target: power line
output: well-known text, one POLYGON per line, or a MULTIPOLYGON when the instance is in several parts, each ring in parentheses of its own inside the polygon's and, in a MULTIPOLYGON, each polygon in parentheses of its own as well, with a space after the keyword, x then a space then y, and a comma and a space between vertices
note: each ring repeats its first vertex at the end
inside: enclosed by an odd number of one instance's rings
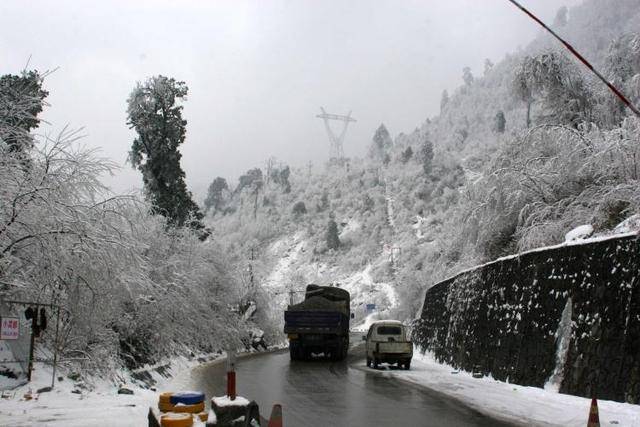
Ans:
POLYGON ((589 69, 627 106, 636 116, 640 117, 640 110, 636 107, 611 83, 586 60, 575 48, 562 38, 531 12, 521 5, 515 0, 508 0, 555 37, 558 40, 575 56, 589 69))

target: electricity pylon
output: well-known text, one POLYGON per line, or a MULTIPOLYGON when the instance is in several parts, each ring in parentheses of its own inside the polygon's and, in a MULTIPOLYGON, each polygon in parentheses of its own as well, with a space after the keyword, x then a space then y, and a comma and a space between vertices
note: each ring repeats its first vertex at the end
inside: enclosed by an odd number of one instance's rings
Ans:
POLYGON ((344 159, 343 143, 349 122, 356 122, 356 120, 351 117, 351 112, 345 116, 326 113, 323 107, 319 107, 323 113, 316 116, 318 118, 322 118, 331 144, 330 158, 340 159, 344 159), (329 123, 329 120, 343 121, 343 127, 341 133, 337 136, 333 131, 329 123))

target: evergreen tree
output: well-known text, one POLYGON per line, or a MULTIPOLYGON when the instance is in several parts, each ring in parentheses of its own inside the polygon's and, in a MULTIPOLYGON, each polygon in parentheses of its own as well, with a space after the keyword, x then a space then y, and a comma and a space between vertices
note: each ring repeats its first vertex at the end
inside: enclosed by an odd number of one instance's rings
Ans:
POLYGON ((434 155, 432 142, 425 138, 425 139, 421 147, 421 151, 420 155, 423 168, 425 175, 430 175, 432 168, 432 163, 434 155))
POLYGON ((204 203, 206 211, 212 208, 216 211, 220 210, 224 202, 224 192, 228 190, 228 185, 226 179, 221 177, 217 177, 210 185, 208 189, 208 193, 204 203))
POLYGON ((318 211, 320 212, 325 210, 329 208, 330 203, 329 202, 328 192, 326 191, 325 190, 322 194, 320 202, 320 204, 318 207, 318 211))
POLYGON ((497 112, 497 113, 494 120, 494 131, 498 133, 504 133, 506 124, 506 120, 504 114, 505 113, 501 110, 497 112))
POLYGON ((412 146, 408 146, 402 153, 401 159, 402 163, 406 163, 410 160, 413 155, 413 151, 411 147, 412 146))
POLYGON ((294 204, 292 211, 295 215, 302 215, 307 213, 307 211, 305 203, 301 201, 299 201, 294 204))
POLYGON ((384 160, 385 156, 393 145, 392 139, 387 129, 384 124, 381 124, 376 131, 373 138, 372 143, 370 150, 370 155, 375 159, 382 161, 384 160))
POLYGON ((490 72, 492 69, 494 65, 492 61, 488 58, 485 59, 484 68, 484 75, 487 76, 490 72))
POLYGON ((255 168, 248 170, 245 174, 240 176, 238 185, 236 188, 235 193, 239 193, 246 187, 250 187, 254 189, 262 187, 263 179, 263 174, 261 168, 255 168))
POLYGON ((474 79, 470 66, 469 68, 468 66, 463 68, 463 80, 465 84, 465 85, 469 86, 473 84, 474 80, 474 79))
POLYGON ((329 221, 326 235, 327 245, 328 249, 338 249, 341 245, 339 238, 338 227, 332 215, 329 221))
POLYGON ((440 103, 440 108, 441 114, 449 102, 449 97, 447 89, 443 90, 440 103))
POLYGON ((0 140, 7 144, 10 151, 17 151, 25 153, 33 146, 33 139, 29 132, 38 127, 40 120, 37 115, 43 111, 44 99, 48 96, 48 92, 42 89, 43 77, 36 71, 26 71, 19 75, 4 75, 0 77, 0 140))
POLYGON ((153 213, 166 217, 170 225, 185 226, 198 230, 205 228, 201 222, 203 216, 187 188, 185 181, 185 174, 180 165, 181 154, 178 148, 185 140, 186 122, 182 117, 182 105, 177 104, 187 95, 188 89, 185 83, 160 75, 151 78, 142 84, 138 83, 128 99, 128 125, 136 131, 138 135, 133 142, 129 157, 130 162, 141 171, 146 193, 151 202, 153 213))
POLYGON ((282 169, 281 169, 279 174, 280 182, 283 188, 283 192, 286 193, 290 193, 291 191, 291 186, 289 181, 290 173, 290 168, 291 167, 287 166, 282 169))

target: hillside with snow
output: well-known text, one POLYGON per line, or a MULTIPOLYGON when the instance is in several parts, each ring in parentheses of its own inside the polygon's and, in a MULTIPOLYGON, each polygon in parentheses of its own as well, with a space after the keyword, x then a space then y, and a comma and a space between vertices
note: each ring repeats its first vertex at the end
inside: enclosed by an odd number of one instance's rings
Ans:
MULTIPOLYGON (((276 336, 282 311, 289 300, 291 290, 296 298, 307 283, 335 284, 351 291, 357 316, 367 315, 360 305, 371 303, 395 318, 414 319, 425 290, 438 281, 457 272, 500 257, 581 237, 585 234, 607 235, 619 224, 640 211, 639 166, 640 120, 625 110, 600 82, 546 34, 540 34, 530 45, 494 63, 488 60, 482 73, 465 70, 462 85, 450 94, 443 94, 441 114, 424 120, 414 131, 393 136, 384 125, 373 130, 368 152, 361 158, 334 160, 298 169, 271 160, 241 176, 236 186, 221 178, 208 190, 206 222, 238 267, 248 294, 256 294, 251 298, 277 301, 274 311, 262 306, 276 336), (250 265, 253 283, 246 277, 250 265)), ((637 103, 640 99, 640 35, 634 32, 640 22, 640 4, 634 0, 616 1, 588 1, 569 10, 560 9, 553 26, 637 103)))

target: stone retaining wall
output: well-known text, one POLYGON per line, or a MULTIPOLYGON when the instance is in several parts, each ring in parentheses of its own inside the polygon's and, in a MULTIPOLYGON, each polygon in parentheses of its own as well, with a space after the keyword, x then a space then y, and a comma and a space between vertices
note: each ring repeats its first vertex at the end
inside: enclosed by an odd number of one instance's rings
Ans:
POLYGON ((587 243, 555 247, 533 251, 494 262, 460 274, 437 284, 427 291, 420 319, 416 321, 413 334, 414 341, 421 348, 432 352, 437 360, 467 371, 479 370, 499 380, 523 385, 542 387, 552 378, 562 392, 588 397, 640 403, 640 242, 638 234, 587 243))

